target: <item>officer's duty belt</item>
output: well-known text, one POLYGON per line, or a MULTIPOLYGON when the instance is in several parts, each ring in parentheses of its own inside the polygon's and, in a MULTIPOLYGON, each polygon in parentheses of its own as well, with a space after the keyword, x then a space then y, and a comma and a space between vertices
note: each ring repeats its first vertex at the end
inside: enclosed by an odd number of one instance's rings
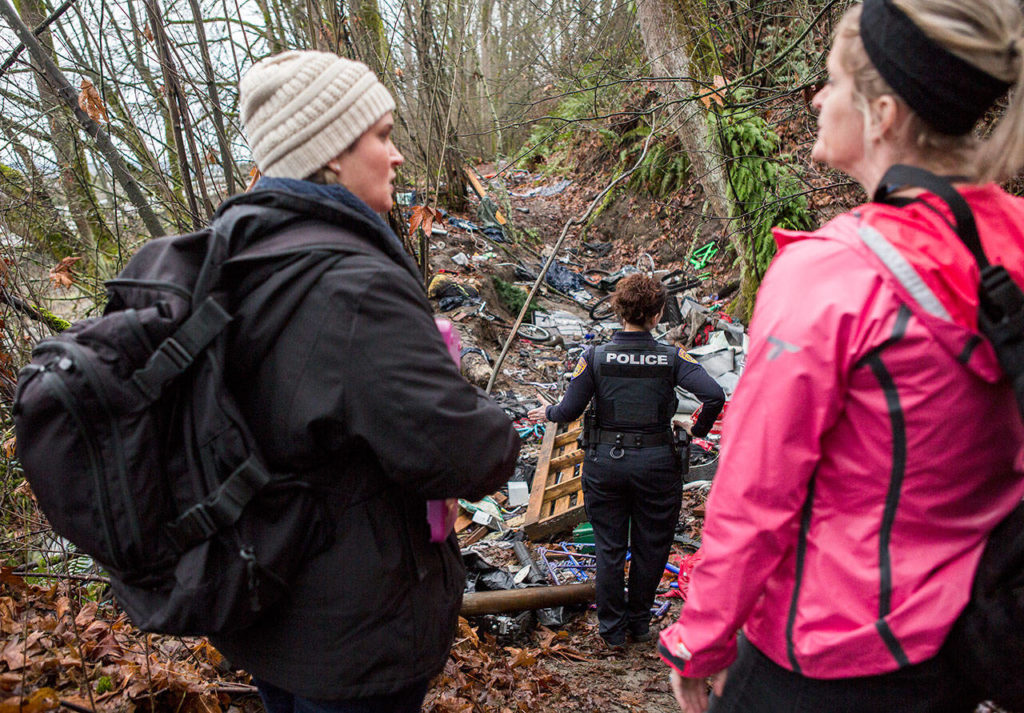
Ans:
POLYGON ((640 448, 673 444, 672 432, 667 431, 659 433, 629 433, 604 430, 599 430, 596 440, 597 444, 614 445, 626 448, 640 448))

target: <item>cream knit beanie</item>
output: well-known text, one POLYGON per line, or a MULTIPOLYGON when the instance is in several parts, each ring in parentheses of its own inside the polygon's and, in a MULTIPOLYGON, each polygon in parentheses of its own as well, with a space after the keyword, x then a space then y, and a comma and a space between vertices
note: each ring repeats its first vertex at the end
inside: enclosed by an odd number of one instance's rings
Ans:
POLYGON ((396 105, 390 93, 366 65, 325 52, 313 51, 290 51, 267 58, 251 67, 239 83, 239 101, 242 124, 257 165, 264 176, 303 179, 340 154, 396 105))

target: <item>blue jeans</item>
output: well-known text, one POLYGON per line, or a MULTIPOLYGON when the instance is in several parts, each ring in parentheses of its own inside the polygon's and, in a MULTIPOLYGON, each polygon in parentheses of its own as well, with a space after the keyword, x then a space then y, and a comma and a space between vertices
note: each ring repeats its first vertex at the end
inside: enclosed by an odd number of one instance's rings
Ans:
POLYGON ((356 699, 323 701, 304 698, 290 693, 265 682, 253 679, 253 683, 258 687, 260 695, 267 713, 420 713, 423 700, 428 689, 428 681, 415 684, 395 693, 356 699))
POLYGON ((738 658, 729 668, 725 687, 721 698, 713 698, 708 713, 913 713, 973 713, 982 697, 968 691, 966 682, 954 672, 943 658, 938 657, 882 675, 828 680, 809 678, 781 667, 740 636, 738 658))

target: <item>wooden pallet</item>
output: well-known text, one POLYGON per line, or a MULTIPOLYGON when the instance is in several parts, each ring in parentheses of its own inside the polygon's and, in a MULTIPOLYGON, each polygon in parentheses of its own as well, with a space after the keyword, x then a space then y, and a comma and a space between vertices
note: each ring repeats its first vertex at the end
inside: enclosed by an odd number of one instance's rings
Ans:
POLYGON ((524 534, 534 541, 541 541, 555 534, 566 531, 586 520, 581 482, 582 464, 585 452, 578 447, 577 440, 582 430, 582 418, 568 424, 549 424, 542 443, 535 474, 532 482, 530 499, 524 522, 524 534))

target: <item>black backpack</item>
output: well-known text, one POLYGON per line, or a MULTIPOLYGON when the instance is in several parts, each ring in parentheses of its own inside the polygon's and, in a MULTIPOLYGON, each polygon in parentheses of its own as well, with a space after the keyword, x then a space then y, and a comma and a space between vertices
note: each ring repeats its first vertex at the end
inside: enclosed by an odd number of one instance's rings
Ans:
POLYGON ((19 457, 37 500, 55 530, 108 570, 117 599, 139 629, 170 634, 217 634, 244 628, 279 599, 303 561, 330 544, 331 532, 313 485, 298 474, 270 472, 223 378, 228 323, 227 296, 216 291, 221 267, 230 254, 230 241, 213 227, 195 233, 153 240, 143 246, 116 279, 107 282, 109 300, 102 317, 79 321, 58 336, 40 341, 20 375, 13 409, 19 457))
MULTIPOLYGON (((1019 504, 990 534, 973 583, 970 602, 955 623, 943 647, 943 653, 979 692, 1005 709, 1024 710, 1024 504, 1019 504)), ((979 288, 980 307, 978 317, 980 330, 992 344, 1002 369, 1011 382, 1021 414, 1024 419, 1024 295, 1003 266, 990 264, 981 246, 973 214, 966 202, 947 179, 918 168, 894 165, 884 176, 874 198, 876 202, 894 202, 887 194, 896 187, 911 185, 925 188, 946 202, 952 211, 958 236, 970 250, 982 273, 979 288)))

